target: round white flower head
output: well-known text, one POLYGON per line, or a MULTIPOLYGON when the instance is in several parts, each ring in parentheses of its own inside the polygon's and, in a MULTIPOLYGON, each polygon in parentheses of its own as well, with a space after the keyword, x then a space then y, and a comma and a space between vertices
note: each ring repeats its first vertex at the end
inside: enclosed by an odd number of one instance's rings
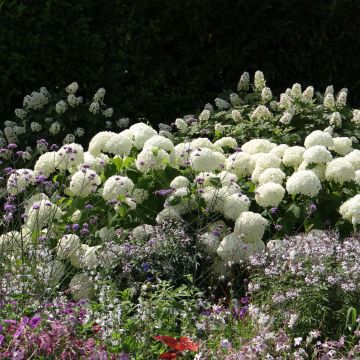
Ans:
POLYGON ((269 119, 272 117, 272 113, 269 110, 265 105, 259 105, 250 115, 250 119, 253 120, 257 121, 269 119))
POLYGON ((265 139, 253 139, 249 141, 242 145, 241 150, 246 153, 251 154, 263 153, 267 153, 269 152, 277 146, 276 144, 270 142, 269 140, 265 139))
POLYGON ((79 238, 76 234, 67 234, 62 237, 59 241, 57 247, 57 256, 61 259, 67 259, 74 255, 76 251, 80 248, 81 242, 79 238))
POLYGON ((38 201, 45 200, 50 201, 50 200, 46 194, 42 193, 35 193, 35 194, 31 196, 24 200, 24 204, 23 205, 25 214, 28 215, 29 212, 32 206, 35 202, 40 202, 38 201))
POLYGON ((285 150, 289 148, 290 147, 286 144, 281 144, 273 148, 270 152, 270 153, 275 155, 281 159, 283 158, 285 151, 285 150))
POLYGON ((315 145, 305 150, 304 155, 303 153, 303 158, 306 162, 310 164, 315 163, 315 164, 322 163, 326 163, 330 161, 331 161, 332 157, 331 153, 327 150, 325 146, 319 145, 315 145))
POLYGON ((175 146, 174 149, 175 163, 181 166, 188 166, 190 162, 190 153, 194 150, 192 147, 190 142, 185 142, 187 143, 181 143, 175 146))
POLYGON ((199 121, 206 121, 210 118, 211 112, 209 110, 205 109, 200 113, 199 117, 199 121))
POLYGON ((284 172, 281 169, 277 168, 268 168, 263 171, 260 175, 258 179, 259 183, 259 185, 262 185, 271 182, 279 184, 282 184, 286 176, 284 172))
POLYGON ((243 242, 251 243, 256 242, 261 240, 264 234, 268 221, 259 214, 249 211, 242 213, 236 221, 234 229, 234 234, 241 237, 243 242))
POLYGON ((52 174, 56 169, 56 153, 57 152, 53 151, 52 152, 48 152, 43 154, 40 156, 35 164, 34 168, 34 172, 36 175, 40 175, 48 176, 52 174))
POLYGON ((56 153, 56 167, 60 170, 70 170, 75 168, 84 161, 84 153, 83 148, 80 144, 72 143, 62 146, 56 153))
POLYGON ((93 170, 97 173, 101 173, 104 168, 104 167, 109 161, 110 160, 108 156, 104 154, 100 153, 99 157, 95 157, 90 153, 85 151, 84 156, 84 163, 79 165, 78 168, 80 170, 87 169, 89 168, 93 170))
POLYGON ((137 123, 128 128, 132 131, 134 138, 134 146, 138 149, 142 149, 146 141, 152 137, 157 134, 156 130, 149 126, 144 123, 137 123))
POLYGON ((354 181, 355 181, 357 185, 360 185, 360 170, 356 170, 355 173, 355 177, 354 181))
POLYGON ((308 86, 304 91, 302 95, 303 99, 303 101, 308 102, 310 102, 312 100, 314 93, 314 88, 312 86, 308 86))
POLYGON ((170 158, 168 153, 164 150, 156 148, 146 148, 141 151, 138 155, 136 161, 136 167, 140 172, 145 173, 151 170, 164 170, 169 163, 170 165, 170 158))
POLYGON ((103 116, 107 118, 109 118, 113 116, 113 108, 107 108, 107 109, 103 111, 103 116))
POLYGON ((12 195, 16 195, 22 192, 30 185, 34 183, 35 179, 35 177, 33 171, 29 169, 18 169, 9 176, 7 183, 7 192, 12 195))
POLYGON ((267 154, 262 154, 257 157, 255 168, 251 176, 251 180, 254 182, 258 182, 259 177, 266 169, 271 168, 280 168, 281 163, 281 159, 279 158, 275 155, 270 153, 265 153, 267 154))
POLYGON ((88 147, 88 152, 92 155, 96 157, 100 155, 101 152, 106 151, 107 151, 106 145, 107 143, 113 135, 116 135, 116 133, 107 131, 103 131, 96 134, 91 140, 88 147))
POLYGON ((105 200, 112 200, 117 199, 120 195, 124 195, 131 194, 132 191, 134 187, 134 184, 130 178, 121 176, 115 175, 110 177, 105 181, 103 189, 102 195, 105 200))
POLYGON ((45 284, 51 284, 55 285, 59 283, 62 279, 65 274, 66 268, 64 264, 61 261, 57 260, 53 260, 46 264, 46 266, 44 270, 43 268, 42 278, 45 284))
POLYGON ((247 196, 238 193, 234 193, 229 196, 226 197, 224 203, 223 209, 224 217, 228 219, 230 219, 234 221, 240 216, 240 214, 249 210, 250 204, 251 202, 247 196))
POLYGON ((255 199, 257 203, 261 206, 265 208, 268 207, 277 207, 283 199, 285 194, 285 190, 280 184, 271 182, 262 185, 257 188, 255 192, 255 199))
POLYGON ((80 246, 69 258, 70 261, 73 266, 77 268, 83 268, 84 266, 84 259, 86 251, 90 248, 89 247, 87 244, 80 244, 80 246))
POLYGON ((311 171, 318 177, 320 181, 324 181, 325 179, 325 175, 326 163, 321 163, 313 164, 306 162, 308 161, 303 161, 300 165, 298 169, 299 171, 302 170, 307 170, 311 171))
POLYGON ((181 118, 177 118, 175 121, 175 124, 176 128, 180 130, 181 132, 185 132, 187 130, 188 126, 186 122, 181 118))
POLYGON ((49 128, 49 130, 50 134, 55 135, 59 133, 61 129, 61 124, 58 122, 54 122, 54 124, 53 122, 49 128))
POLYGON ((359 194, 351 198, 341 205, 339 211, 343 218, 347 220, 352 222, 354 225, 360 223, 360 194, 359 194))
POLYGON ((68 94, 75 94, 77 91, 79 87, 77 82, 72 82, 71 84, 66 87, 66 89, 65 89, 68 94))
POLYGON ((334 145, 332 149, 333 150, 338 154, 342 156, 344 156, 348 154, 353 150, 352 147, 352 142, 351 138, 347 137, 337 137, 333 139, 334 143, 334 145))
POLYGON ((217 178, 218 177, 215 173, 211 172, 200 172, 196 177, 194 182, 199 186, 201 187, 212 186, 212 182, 213 178, 217 178))
POLYGON ((116 232, 114 228, 112 227, 102 227, 101 229, 95 232, 95 235, 99 237, 104 242, 109 242, 110 240, 114 240, 116 237, 116 232))
POLYGON ((290 167, 296 168, 300 165, 303 160, 303 155, 305 151, 305 148, 300 146, 294 146, 286 149, 283 156, 282 161, 285 166, 292 166, 290 167))
POLYGON ((315 173, 309 170, 303 170, 296 172, 288 178, 286 185, 286 189, 289 194, 293 195, 298 194, 302 194, 308 196, 313 197, 317 195, 321 189, 321 184, 319 178, 315 174, 315 173))
POLYGON ((155 230, 153 226, 152 225, 144 224, 136 227, 132 230, 131 235, 134 239, 139 240, 143 240, 152 235, 155 233, 155 230))
POLYGON ((243 118, 241 114, 240 111, 236 110, 232 110, 231 114, 231 118, 236 122, 240 122, 244 119, 243 118))
POLYGON ((177 211, 180 215, 182 215, 188 212, 197 208, 197 204, 194 198, 194 196, 189 196, 189 190, 187 187, 176 189, 166 200, 164 204, 164 208, 171 207, 177 211), (171 203, 176 199, 179 201, 175 205, 171 205, 171 203))
POLYGON ((182 176, 178 176, 174 178, 170 184, 170 187, 173 188, 177 189, 182 188, 186 188, 190 185, 190 181, 186 177, 182 176))
POLYGON ((236 147, 237 147, 237 140, 232 137, 223 137, 215 142, 214 145, 222 148, 227 147, 233 149, 236 147))
POLYGON ((121 128, 127 128, 130 123, 130 119, 128 118, 121 118, 116 121, 117 126, 121 128))
POLYGON ((223 238, 217 250, 217 253, 224 262, 242 263, 242 262, 247 260, 252 254, 263 252, 265 249, 265 244, 260 240, 253 242, 244 242, 241 236, 231 233, 223 238))
POLYGON ((347 159, 344 158, 337 158, 326 164, 325 176, 326 180, 331 181, 333 181, 342 184, 347 181, 351 181, 355 179, 355 171, 351 163, 345 160, 347 159))
POLYGON ((226 169, 230 172, 234 173, 235 174, 240 178, 251 175, 254 169, 254 165, 252 157, 250 154, 243 152, 236 152, 228 157, 226 160, 226 169))
POLYGON ((83 136, 85 132, 84 128, 78 127, 77 127, 74 132, 74 135, 78 137, 82 137, 83 136))
POLYGON ((77 196, 84 197, 88 196, 91 193, 95 191, 97 187, 101 184, 101 179, 94 170, 84 169, 76 172, 72 175, 69 187, 72 193, 77 196))
POLYGON ((98 253, 101 248, 101 244, 96 246, 88 246, 84 253, 82 262, 82 266, 87 269, 94 269, 100 264, 99 257, 98 253))
POLYGON ((22 120, 24 120, 26 118, 27 114, 27 112, 23 109, 15 109, 15 113, 16 117, 17 117, 22 120))
POLYGON ((171 140, 159 135, 154 135, 144 143, 144 149, 149 148, 158 147, 156 148, 162 149, 170 153, 171 152, 174 150, 174 145, 171 140))
POLYGON ((330 126, 326 128, 325 127, 324 132, 325 132, 331 135, 332 136, 334 132, 334 128, 331 126, 330 126))
POLYGON ((74 143, 75 139, 75 135, 73 134, 69 134, 71 133, 67 134, 63 140, 63 144, 69 144, 74 143))
POLYGON ((30 209, 28 215, 26 222, 26 227, 33 231, 34 230, 40 230, 44 228, 50 224, 52 224, 55 219, 59 219, 62 215, 62 212, 59 207, 53 204, 47 200, 41 200, 35 202, 30 209))
POLYGON ((360 170, 360 150, 356 149, 355 149, 352 151, 344 157, 345 160, 351 163, 355 171, 356 170, 360 170))
POLYGON ((223 171, 218 174, 213 176, 218 176, 220 179, 222 186, 230 186, 237 183, 238 179, 237 175, 232 173, 228 171, 223 171))
POLYGON ((332 148, 334 144, 333 139, 330 134, 320 130, 315 130, 306 137, 304 143, 305 148, 309 148, 316 145, 321 145, 326 147, 327 148, 332 148))
POLYGON ((221 169, 225 162, 225 156, 219 152, 215 152, 207 148, 202 148, 193 151, 190 156, 190 161, 192 168, 196 171, 212 171, 217 169, 221 169))
POLYGON ((69 284, 69 288, 74 300, 78 301, 84 299, 91 299, 95 296, 95 292, 94 283, 93 279, 87 275, 83 273, 77 273, 71 280, 69 284))
POLYGON ((206 148, 213 150, 214 148, 214 146, 211 141, 207 138, 197 138, 193 140, 192 140, 190 144, 191 148, 195 149, 206 148))
POLYGON ((75 212, 71 215, 70 220, 72 223, 76 223, 80 221, 81 216, 81 212, 78 208, 78 210, 74 211, 75 212))
POLYGON ((216 252, 220 242, 220 237, 213 234, 209 232, 204 232, 206 233, 201 234, 198 239, 199 241, 205 248, 210 254, 216 254, 216 252))
POLYGON ((177 221, 181 221, 181 217, 179 213, 175 209, 171 207, 166 207, 168 208, 165 208, 161 211, 158 214, 156 218, 156 222, 159 224, 164 222, 168 222, 170 220, 177 221))
POLYGON ((124 155, 128 156, 130 153, 132 148, 133 142, 133 138, 132 131, 130 130, 125 130, 118 134, 112 133, 114 134, 110 135, 106 142, 104 149, 108 152, 115 155, 124 155))
POLYGON ((68 107, 66 102, 64 100, 60 100, 60 101, 56 103, 55 109, 58 114, 62 114, 66 111, 68 107))
POLYGON ((139 188, 135 188, 132 193, 131 196, 132 200, 137 204, 141 204, 143 202, 148 199, 149 195, 149 193, 147 190, 139 188))
POLYGON ((32 131, 34 132, 38 132, 41 131, 42 127, 40 123, 36 122, 31 122, 30 126, 32 131))

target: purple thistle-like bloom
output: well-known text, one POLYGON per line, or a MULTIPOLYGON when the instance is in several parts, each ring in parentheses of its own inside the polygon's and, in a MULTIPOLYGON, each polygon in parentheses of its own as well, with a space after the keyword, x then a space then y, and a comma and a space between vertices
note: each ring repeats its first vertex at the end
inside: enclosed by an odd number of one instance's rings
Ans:
POLYGON ((50 150, 55 151, 57 151, 59 148, 59 146, 55 144, 52 144, 50 148, 50 150))
POLYGON ((270 211, 272 214, 276 214, 278 212, 278 208, 276 207, 272 207, 270 210, 270 211))
POLYGON ((38 175, 37 177, 36 175, 36 179, 35 177, 37 183, 40 184, 44 183, 46 181, 47 177, 43 175, 38 175))
POLYGON ((7 145, 7 148, 10 149, 16 149, 18 147, 17 144, 13 143, 11 143, 7 145))
POLYGON ((89 232, 88 228, 83 228, 80 230, 80 234, 83 236, 85 236, 89 234, 89 232))
POLYGON ((4 210, 7 212, 12 212, 16 210, 16 206, 8 203, 5 203, 4 206, 4 210))
POLYGON ((5 336, 0 334, 0 346, 4 343, 5 337, 5 336))
POLYGON ((161 189, 154 192, 156 194, 154 195, 161 196, 167 196, 173 193, 176 189, 174 188, 171 188, 167 189, 161 189))
POLYGON ((42 145, 48 146, 48 144, 46 140, 44 139, 39 139, 41 140, 37 140, 37 144, 41 144, 42 145))
POLYGON ((39 237, 36 239, 39 241, 46 241, 48 238, 44 235, 39 237))
POLYGON ((85 207, 87 209, 92 209, 93 207, 94 206, 90 204, 86 204, 85 207))
POLYGON ((74 231, 78 231, 80 229, 80 225, 78 224, 73 224, 72 227, 73 232, 74 231))
POLYGON ((38 210, 40 207, 40 205, 38 204, 34 204, 32 207, 33 209, 38 210))
POLYGON ((6 167, 4 170, 5 173, 8 174, 12 173, 14 171, 12 167, 6 167))
POLYGON ((16 151, 15 155, 20 157, 23 156, 24 152, 20 150, 18 151, 16 151))

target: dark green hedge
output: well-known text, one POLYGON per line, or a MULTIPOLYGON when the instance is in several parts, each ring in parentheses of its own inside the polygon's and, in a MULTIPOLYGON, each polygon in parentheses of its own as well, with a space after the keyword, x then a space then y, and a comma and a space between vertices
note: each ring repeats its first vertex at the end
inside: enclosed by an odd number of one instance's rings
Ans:
POLYGON ((9 118, 14 108, 20 105, 25 94, 42 86, 52 89, 56 86, 63 87, 74 81, 79 82, 82 94, 91 95, 100 85, 107 89, 106 102, 120 108, 123 114, 134 118, 146 117, 154 123, 161 121, 170 122, 178 116, 198 109, 224 88, 234 88, 241 73, 245 70, 252 72, 260 68, 265 74, 271 87, 276 90, 282 90, 296 81, 322 89, 331 82, 338 88, 347 86, 356 106, 360 92, 359 62, 360 46, 360 1, 348 0, 262 0, 79 0, 75 1, 63 0, 0 0, 0 121, 9 118))

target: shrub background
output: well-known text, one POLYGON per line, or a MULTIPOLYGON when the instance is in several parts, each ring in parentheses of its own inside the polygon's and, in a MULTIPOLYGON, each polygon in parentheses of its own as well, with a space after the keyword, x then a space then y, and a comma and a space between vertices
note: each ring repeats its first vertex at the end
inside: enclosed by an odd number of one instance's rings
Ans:
POLYGON ((245 70, 251 72, 261 68, 273 90, 280 91, 295 81, 305 86, 311 84, 321 91, 331 82, 338 89, 344 86, 349 87, 352 103, 360 96, 359 60, 360 46, 359 29, 360 2, 349 0, 300 0, 296 1, 280 0, 267 1, 227 0, 218 1, 208 0, 135 0, 131 1, 117 0, 80 0, 76 1, 62 0, 33 1, 1 0, 0 5, 0 122, 12 117, 14 108, 21 106, 24 95, 44 85, 52 91, 55 86, 64 87, 73 81, 79 82, 81 93, 91 96, 100 85, 107 89, 106 102, 119 108, 123 115, 133 118, 146 117, 154 124, 158 122, 171 122, 178 116, 199 109, 225 88, 235 89, 240 74, 245 70))

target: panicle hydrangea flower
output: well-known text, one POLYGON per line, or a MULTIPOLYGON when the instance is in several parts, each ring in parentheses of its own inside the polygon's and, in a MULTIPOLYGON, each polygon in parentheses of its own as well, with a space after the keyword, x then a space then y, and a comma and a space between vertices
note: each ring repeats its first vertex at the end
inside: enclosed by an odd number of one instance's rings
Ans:
POLYGON ((109 108, 103 111, 103 116, 107 118, 109 118, 113 116, 113 108, 109 108))
POLYGON ((250 74, 248 72, 244 72, 241 76, 238 83, 237 88, 238 91, 248 91, 249 89, 250 78, 250 74))
POLYGON ((240 122, 244 119, 243 118, 241 114, 240 111, 236 110, 232 110, 231 114, 231 118, 236 122, 240 122))
POLYGON ((297 194, 301 194, 312 197, 317 196, 321 189, 321 184, 319 178, 312 171, 308 170, 302 170, 297 172, 296 172, 289 177, 286 184, 286 189, 289 194, 293 195, 297 194))
POLYGON ((241 105, 241 100, 237 93, 231 93, 229 97, 230 97, 230 101, 233 106, 237 106, 241 105))
POLYGON ((300 84, 298 83, 294 83, 291 89, 291 96, 294 98, 301 98, 302 96, 302 89, 300 84))
POLYGON ((36 122, 31 122, 30 127, 33 132, 37 132, 41 131, 42 127, 40 123, 36 122))
POLYGON ((55 135, 59 133, 61 128, 61 124, 59 122, 55 122, 50 125, 49 130, 50 134, 55 135))
POLYGON ((335 107, 335 102, 334 95, 332 93, 328 93, 324 98, 324 100, 323 104, 325 108, 330 109, 334 109, 335 107))
POLYGON ((335 112, 331 115, 330 120, 330 125, 336 127, 341 128, 342 124, 342 120, 341 115, 339 112, 335 112))
POLYGON ((181 132, 185 132, 187 130, 188 126, 186 122, 181 118, 177 118, 175 121, 175 124, 176 128, 180 130, 181 132))
POLYGON ((262 100, 265 102, 270 101, 272 98, 272 92, 270 88, 269 87, 265 87, 262 89, 261 96, 262 100))
POLYGON ((203 122, 208 120, 210 118, 211 114, 211 112, 209 110, 205 109, 200 113, 199 117, 199 121, 203 122))
POLYGON ((130 119, 128 118, 121 118, 116 121, 117 126, 121 128, 126 128, 128 127, 130 123, 130 119))
POLYGON ((269 110, 265 105, 259 105, 250 115, 251 120, 253 120, 257 121, 269 119, 272 117, 272 113, 269 110))
POLYGON ((82 137, 84 135, 85 131, 83 128, 79 127, 77 127, 74 132, 74 135, 78 137, 82 137))
POLYGON ((287 110, 291 108, 293 103, 293 99, 288 95, 286 93, 282 93, 280 96, 279 107, 287 110))
POLYGON ((16 117, 17 117, 21 120, 24 120, 26 118, 27 114, 27 112, 23 109, 15 109, 15 113, 16 117))
POLYGON ((55 108, 55 109, 58 114, 64 114, 68 107, 65 101, 64 100, 60 100, 60 101, 56 103, 55 108))
POLYGON ((359 125, 360 123, 360 110, 358 109, 353 109, 352 114, 353 115, 351 121, 357 125, 359 125))
POLYGON ((336 105, 342 107, 346 106, 347 97, 348 91, 348 89, 344 88, 338 93, 336 101, 336 105))
POLYGON ((308 86, 304 91, 302 95, 303 101, 308 102, 310 102, 312 100, 314 93, 314 88, 312 86, 308 86))
POLYGON ((75 140, 75 135, 73 134, 67 134, 63 140, 63 144, 70 144, 74 142, 75 140))
POLYGON ((66 87, 66 89, 65 89, 68 94, 75 94, 77 91, 79 87, 77 82, 72 82, 71 84, 66 87))
POLYGON ((44 87, 44 91, 39 90, 41 91, 37 92, 35 91, 30 94, 32 95, 26 95, 24 98, 23 103, 23 107, 27 110, 31 109, 36 110, 43 108, 49 101, 49 94, 44 87))
POLYGON ((258 70, 255 72, 254 79, 254 85, 256 90, 261 91, 262 91, 265 86, 266 86, 266 81, 263 72, 262 72, 258 70))
POLYGON ((293 116, 293 114, 287 111, 283 113, 283 114, 279 120, 279 122, 285 125, 291 124, 290 123, 291 121, 293 116))
POLYGON ((95 115, 99 112, 100 108, 100 105, 98 101, 94 101, 90 104, 89 108, 89 112, 93 114, 94 115, 95 115))
POLYGON ((218 97, 217 98, 216 97, 214 101, 215 103, 215 104, 219 110, 225 110, 229 108, 230 108, 230 103, 229 103, 226 101, 218 97))

